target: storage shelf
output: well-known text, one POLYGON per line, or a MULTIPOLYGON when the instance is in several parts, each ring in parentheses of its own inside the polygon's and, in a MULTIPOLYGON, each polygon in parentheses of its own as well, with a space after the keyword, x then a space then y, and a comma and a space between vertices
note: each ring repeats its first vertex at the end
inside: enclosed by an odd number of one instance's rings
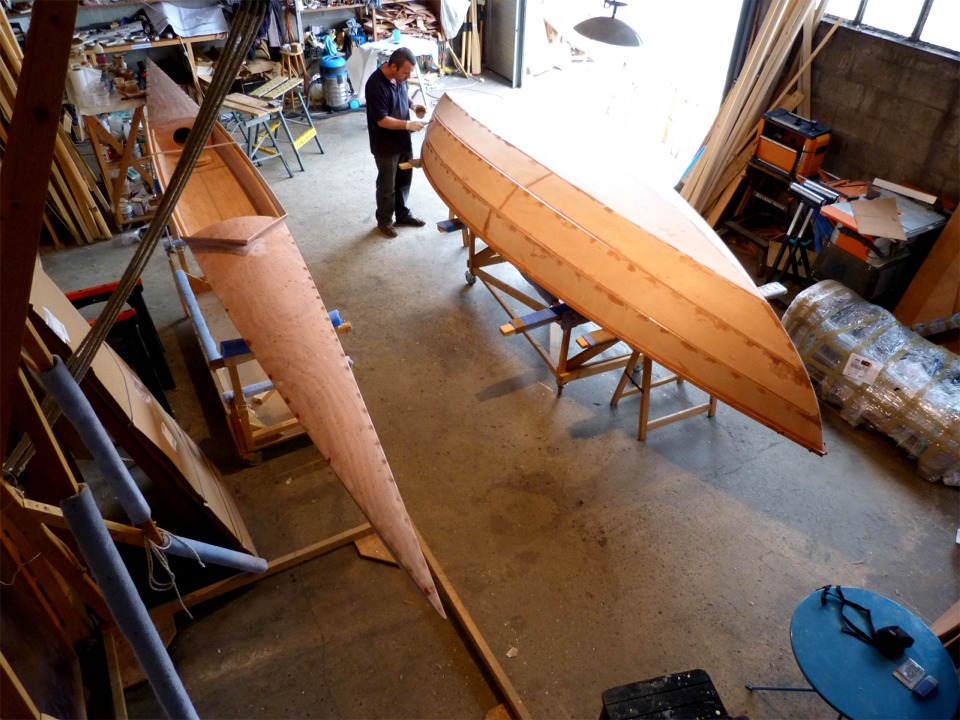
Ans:
POLYGON ((365 7, 365 4, 361 3, 356 4, 342 5, 313 8, 303 8, 300 13, 307 13, 331 11, 360 8, 365 7))
MULTIPOLYGON (((366 3, 354 3, 341 5, 320 7, 316 8, 304 8, 299 12, 305 13, 331 11, 345 9, 358 8, 362 8, 366 6, 366 3)), ((418 0, 384 0, 383 5, 400 4, 408 2, 415 2, 418 0)))
POLYGON ((225 39, 228 35, 224 34, 214 34, 185 38, 178 37, 156 41, 150 41, 139 43, 134 43, 111 46, 104 46, 104 54, 108 54, 172 46, 183 44, 193 44, 225 39))
MULTIPOLYGON (((94 5, 82 4, 78 4, 78 11, 93 9, 98 9, 111 8, 121 6, 128 6, 132 7, 145 5, 141 0, 122 0, 115 2, 106 2, 94 5)), ((24 17, 29 17, 32 13, 32 9, 20 12, 8 12, 6 13, 9 18, 24 17)))

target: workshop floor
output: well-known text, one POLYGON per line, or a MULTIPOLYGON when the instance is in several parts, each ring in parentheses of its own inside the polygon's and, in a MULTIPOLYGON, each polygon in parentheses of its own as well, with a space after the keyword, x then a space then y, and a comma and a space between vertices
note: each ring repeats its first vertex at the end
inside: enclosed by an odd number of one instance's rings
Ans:
MULTIPOLYGON (((750 694, 744 682, 802 683, 790 650, 789 623, 793 609, 804 596, 827 582, 862 586, 891 597, 930 621, 957 600, 958 491, 917 478, 913 461, 883 437, 849 426, 830 410, 823 413, 828 456, 819 458, 728 407, 653 431, 645 443, 637 442, 638 399, 608 405, 618 377, 613 374, 573 382, 558 397, 552 376, 524 338, 499 335, 506 316, 486 288, 464 283, 465 252, 458 235, 439 235, 433 223, 448 213, 421 173, 414 178, 411 206, 428 224, 388 241, 375 232, 372 161, 368 152, 364 114, 346 114, 318 124, 326 154, 304 147, 306 170, 289 179, 276 161, 262 170, 289 213, 288 222, 328 307, 337 308, 356 329, 341 338, 410 514, 529 710, 537 718, 597 718, 605 688, 700 667, 711 675, 730 714, 761 718, 832 717, 832 711, 812 693, 750 694)), ((195 608, 193 621, 181 614, 170 652, 200 716, 207 718, 481 718, 498 702, 453 626, 432 612, 397 568, 366 560, 347 547, 195 608)), ((162 337, 178 387, 168 394, 178 421, 220 468, 262 556, 273 559, 361 523, 362 518, 312 445, 299 441, 266 451, 263 463, 250 468, 237 457, 191 328, 184 319, 166 260, 158 251, 144 276, 145 298, 162 337)), ((134 248, 110 241, 42 255, 44 267, 65 291, 118 279, 134 248)), ((131 718, 162 715, 145 683, 126 692, 131 718)), ((696 389, 664 387, 653 398, 656 415, 700 396, 696 389)), ((492 77, 473 91, 507 92, 492 77)))

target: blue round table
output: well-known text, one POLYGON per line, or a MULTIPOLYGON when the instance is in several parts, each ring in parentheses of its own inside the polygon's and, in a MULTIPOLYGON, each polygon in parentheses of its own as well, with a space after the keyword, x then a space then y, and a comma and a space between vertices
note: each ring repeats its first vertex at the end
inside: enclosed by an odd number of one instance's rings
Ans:
MULTIPOLYGON (((945 648, 929 627, 913 614, 888 598, 866 590, 843 586, 842 591, 845 598, 870 610, 874 627, 899 626, 914 638, 914 644, 895 660, 889 660, 873 647, 842 631, 839 601, 831 595, 824 606, 821 602, 822 590, 811 593, 796 607, 791 624, 791 644, 798 666, 813 689, 841 715, 856 720, 871 718, 952 718, 960 699, 960 684, 955 666, 945 648), (894 669, 908 657, 914 660, 940 683, 935 692, 922 700, 893 675, 894 669)), ((845 615, 860 628, 867 629, 863 615, 848 607, 845 615)))

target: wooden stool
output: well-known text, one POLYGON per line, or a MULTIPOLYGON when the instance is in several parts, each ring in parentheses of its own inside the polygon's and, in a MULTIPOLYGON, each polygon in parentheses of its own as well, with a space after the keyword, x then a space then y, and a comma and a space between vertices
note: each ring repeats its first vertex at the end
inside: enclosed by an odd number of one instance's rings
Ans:
POLYGON ((706 412, 708 417, 715 417, 717 400, 712 394, 708 402, 665 416, 653 420, 649 419, 650 392, 652 388, 661 386, 676 381, 679 385, 684 379, 674 374, 656 381, 652 381, 652 360, 634 349, 628 361, 622 376, 614 393, 610 404, 615 407, 621 398, 641 393, 641 403, 638 434, 638 440, 644 441, 649 430, 706 412), (632 381, 631 376, 637 364, 642 358, 642 377, 641 386, 626 389, 627 383, 632 381))
MULTIPOLYGON (((306 93, 309 80, 305 64, 303 51, 299 44, 294 44, 293 48, 290 52, 281 51, 281 75, 293 79, 299 79, 301 83, 300 93, 306 93)), ((295 98, 294 90, 287 93, 290 95, 290 104, 293 105, 295 98)))

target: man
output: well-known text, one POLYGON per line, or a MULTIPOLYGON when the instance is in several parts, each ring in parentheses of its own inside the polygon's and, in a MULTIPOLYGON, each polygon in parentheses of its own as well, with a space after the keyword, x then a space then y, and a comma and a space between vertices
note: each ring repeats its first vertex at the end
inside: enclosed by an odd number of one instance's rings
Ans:
POLYGON ((378 174, 376 185, 376 216, 379 232, 390 239, 398 236, 395 225, 420 227, 426 223, 413 215, 407 205, 413 170, 401 170, 399 165, 412 159, 411 133, 421 131, 424 126, 424 122, 408 120, 411 108, 419 118, 424 116, 426 109, 423 105, 414 105, 409 98, 407 80, 415 66, 416 59, 408 48, 400 47, 390 57, 388 61, 372 73, 365 86, 367 120, 371 151, 375 158, 378 174))

